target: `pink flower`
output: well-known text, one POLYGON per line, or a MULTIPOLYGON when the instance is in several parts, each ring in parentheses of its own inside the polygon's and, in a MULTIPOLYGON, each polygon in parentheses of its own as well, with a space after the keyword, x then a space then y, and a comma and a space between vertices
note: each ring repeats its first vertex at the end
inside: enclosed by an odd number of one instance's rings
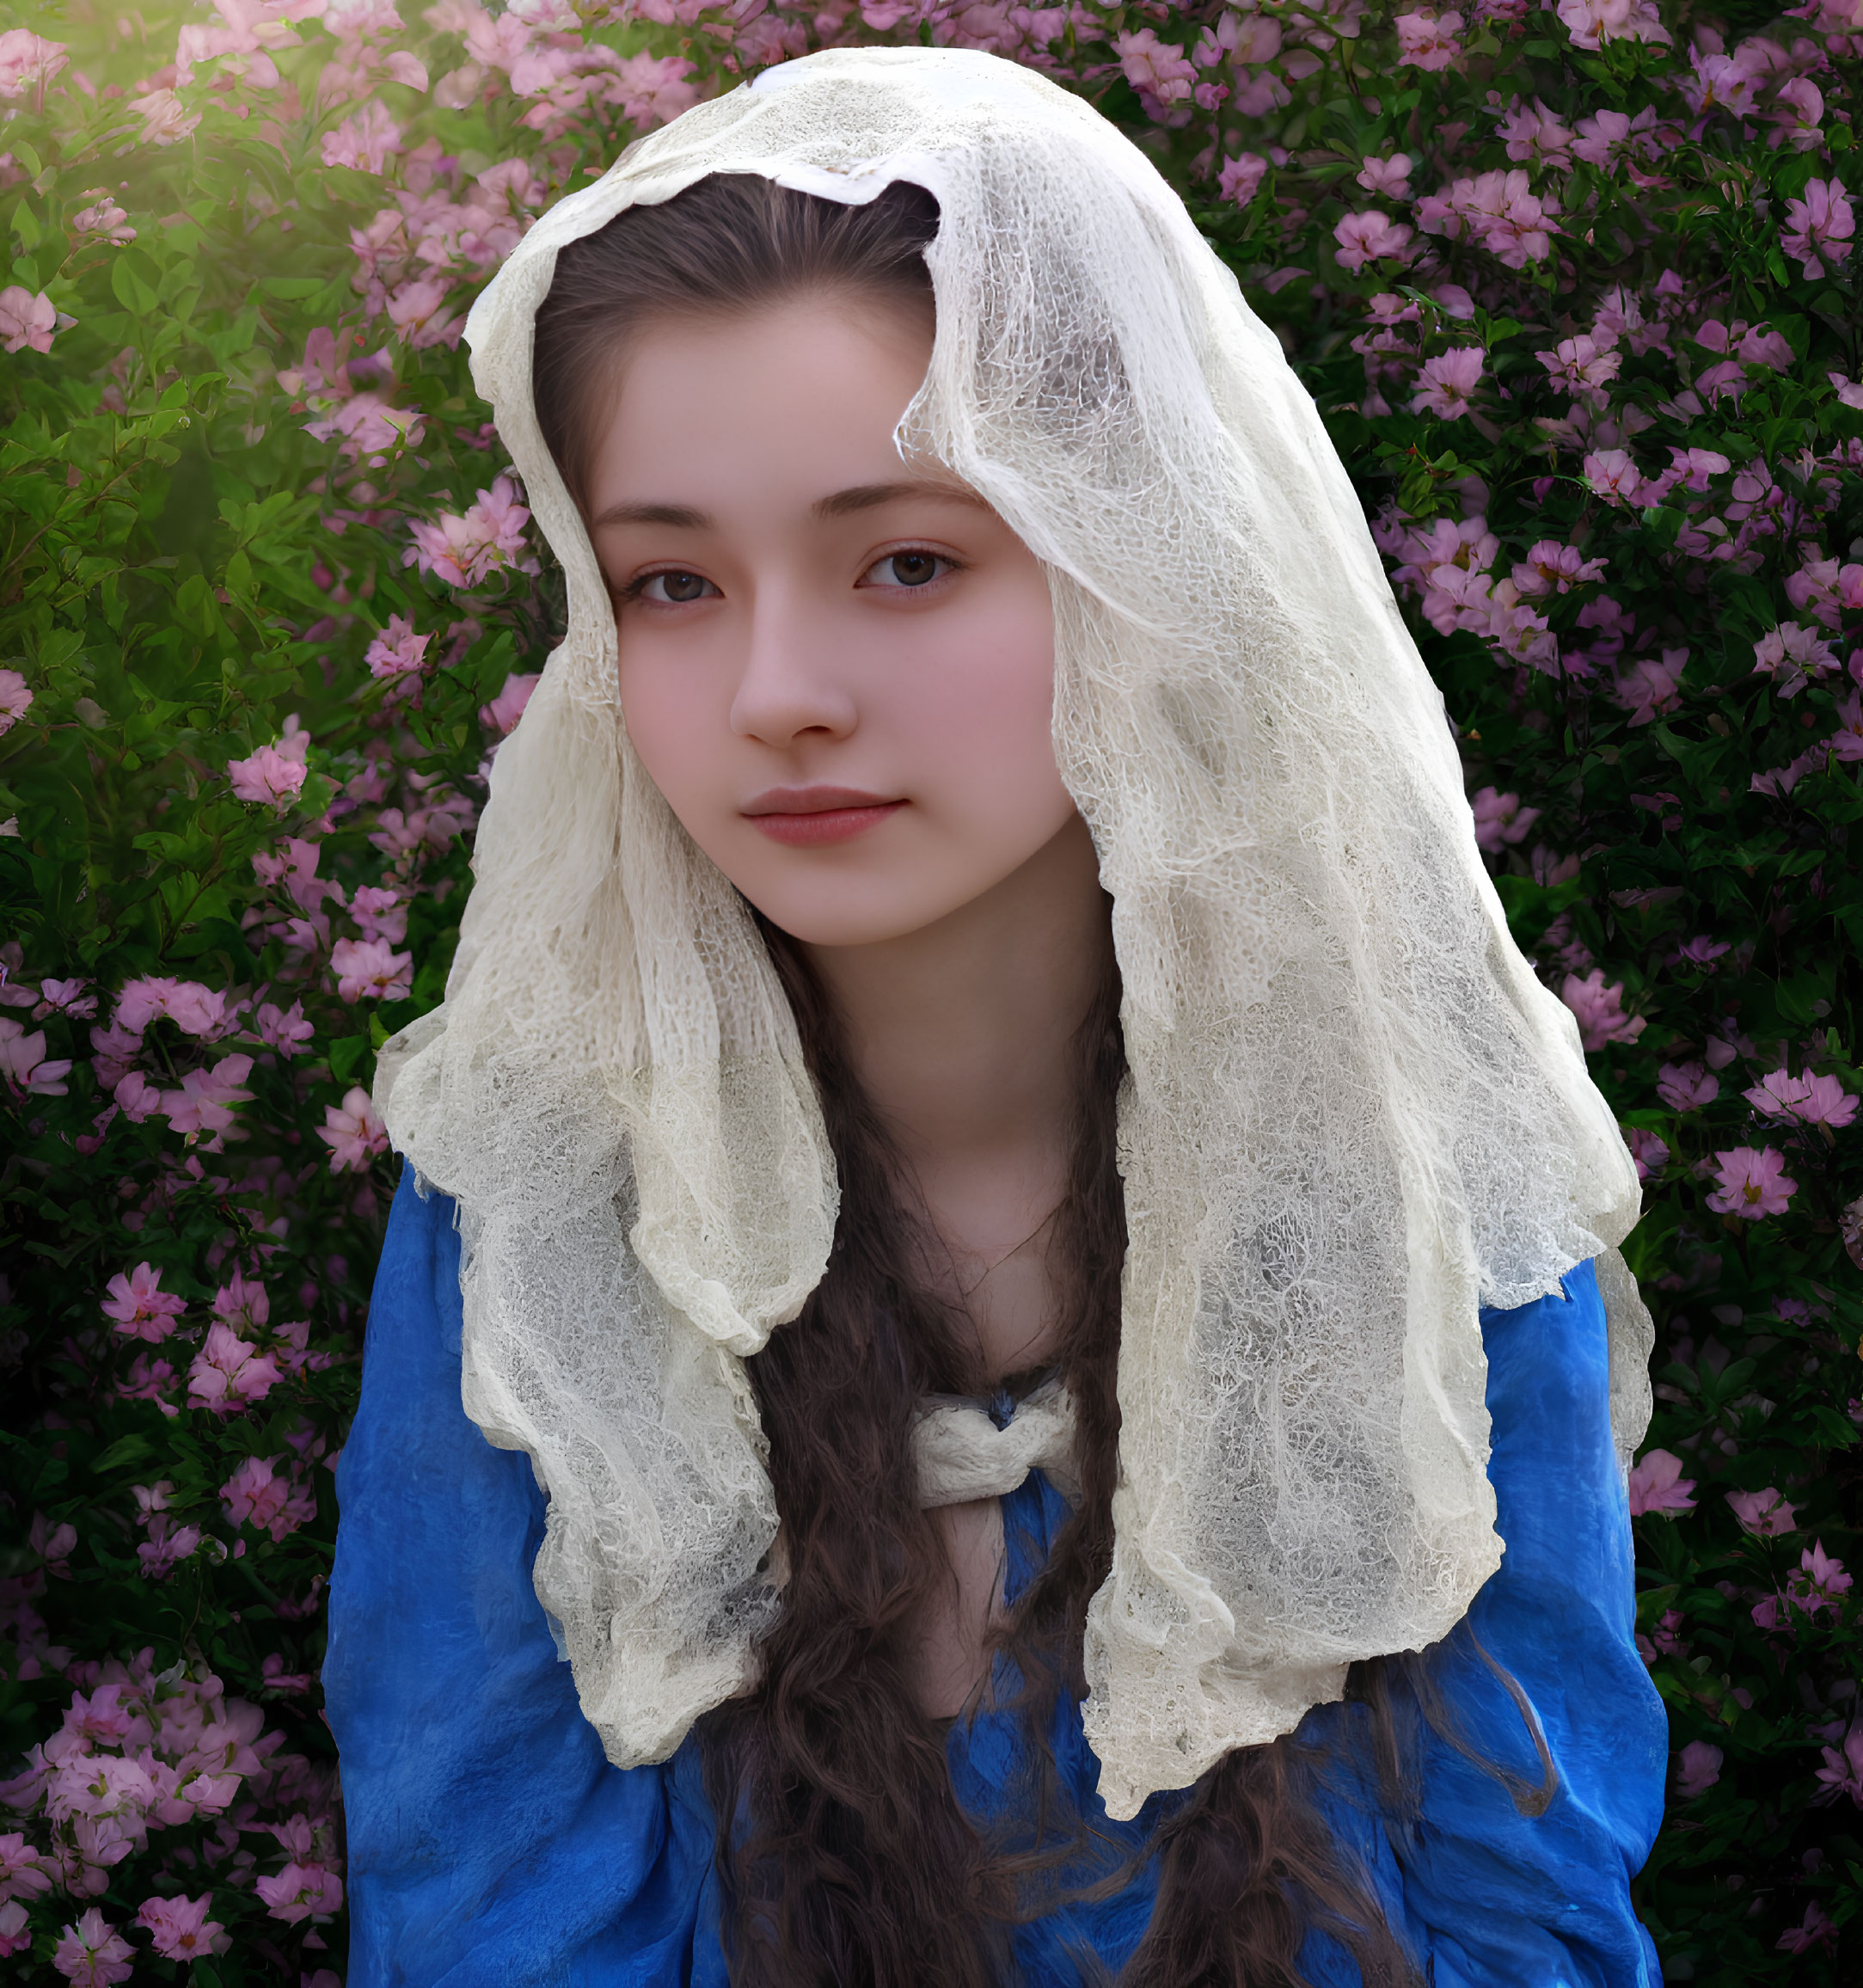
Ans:
POLYGON ((1681 1750, 1676 1760, 1676 1789, 1683 1800, 1694 1800, 1703 1794, 1719 1780, 1724 1758, 1723 1750, 1704 1742, 1693 1740, 1681 1750))
POLYGON ((1393 22, 1399 41, 1398 64, 1435 71, 1448 68, 1462 52, 1459 37, 1464 26, 1462 15, 1452 11, 1439 15, 1419 11, 1397 15, 1393 22))
POLYGON ((1550 254, 1555 204, 1550 195, 1533 193, 1526 170, 1493 171, 1454 181, 1445 193, 1424 197, 1416 206, 1417 222, 1425 233, 1477 241, 1510 268, 1518 269, 1550 254))
POLYGON ((254 1330, 266 1325, 269 1316, 269 1296, 262 1282, 247 1277, 236 1267, 229 1283, 217 1291, 211 1307, 215 1318, 236 1330, 242 1328, 254 1330))
POLYGON ((1661 1448, 1648 1451, 1628 1473, 1628 1506, 1632 1516, 1658 1515, 1673 1516, 1695 1510, 1696 1501, 1691 1494, 1696 1481, 1681 1477, 1682 1460, 1661 1448))
POLYGON ((406 999, 411 991, 412 957, 410 953, 395 953, 388 942, 378 938, 358 941, 340 938, 332 948, 331 966, 337 978, 337 990, 343 1001, 352 1003, 362 998, 406 999))
POLYGON ((15 284, 0 290, 0 340, 8 353, 15 353, 28 347, 40 353, 49 353, 57 327, 57 311, 45 291, 32 293, 15 284))
POLYGON ((386 629, 376 636, 365 652, 365 660, 373 678, 390 681, 409 674, 419 674, 425 666, 425 653, 432 640, 431 635, 416 635, 411 623, 398 615, 391 615, 386 629))
POLYGON ((1824 263, 1836 265, 1847 260, 1852 251, 1855 222, 1854 209, 1841 180, 1812 180, 1805 187, 1803 198, 1789 199, 1780 242, 1786 254, 1799 261, 1805 277, 1815 279, 1825 274, 1824 263))
POLYGON ((1609 170, 1619 158, 1626 155, 1645 161, 1655 159, 1660 150, 1653 106, 1632 117, 1627 113, 1606 109, 1580 120, 1570 150, 1574 158, 1603 170, 1609 170))
POLYGON ((43 1030, 28 1034, 19 1022, 0 1016, 0 1077, 17 1095, 64 1096, 69 1089, 64 1080, 71 1070, 71 1059, 46 1059, 46 1039, 43 1030))
POLYGON ((1662 1101, 1680 1113, 1699 1109, 1713 1101, 1719 1093, 1719 1080, 1697 1061, 1688 1061, 1678 1064, 1664 1062, 1658 1070, 1657 1094, 1662 1101))
POLYGON ((1646 1637, 1639 1633, 1635 1639, 1639 1653, 1646 1665, 1652 1666, 1659 1655, 1682 1655, 1686 1648, 1680 1633, 1684 1625, 1684 1617, 1679 1611, 1670 1609, 1664 1613, 1652 1635, 1646 1637))
POLYGON ((261 1400, 282 1377, 275 1357, 240 1339, 226 1324, 218 1322, 209 1328, 205 1344, 191 1363, 188 1378, 188 1401, 190 1407, 204 1407, 222 1416, 261 1400))
POLYGON ((1754 1537, 1780 1537, 1796 1529, 1794 1509, 1776 1488, 1769 1487, 1756 1492, 1737 1492, 1725 1494, 1726 1500, 1743 1530, 1754 1537))
POLYGON ((101 1911, 94 1906, 83 1913, 75 1925, 67 1925, 52 1954, 53 1967, 79 1988, 108 1988, 110 1985, 127 1979, 133 1972, 132 1947, 103 1919, 101 1911))
POLYGON ((166 1359, 150 1362, 147 1355, 138 1354, 115 1390, 116 1398, 126 1400, 147 1400, 156 1404, 166 1418, 173 1419, 179 1414, 179 1408, 166 1399, 166 1392, 175 1378, 175 1368, 166 1359))
POLYGON ((1500 120, 1498 129, 1510 160, 1523 163, 1540 163, 1562 169, 1569 169, 1572 163, 1570 152, 1573 134, 1536 98, 1529 109, 1517 97, 1500 120))
POLYGON ((1714 941, 1711 935, 1696 935, 1681 945, 1673 957, 1673 963, 1684 963, 1711 971, 1713 962, 1732 949, 1730 942, 1714 941))
POLYGON ((1839 662, 1829 643, 1820 637, 1816 631, 1794 622, 1786 622, 1769 632, 1755 645, 1755 673, 1769 673, 1774 678, 1778 695, 1783 699, 1795 696, 1809 682, 1835 672, 1839 662))
POLYGON ((1517 793, 1501 794, 1491 786, 1480 789, 1471 800, 1478 845, 1488 853, 1498 853, 1506 846, 1520 842, 1540 815, 1541 810, 1522 807, 1517 793))
POLYGON ((395 405, 378 391, 360 391, 339 402, 329 414, 303 424, 306 432, 320 441, 335 440, 344 457, 370 467, 381 467, 404 447, 418 447, 425 430, 419 412, 395 405))
POLYGON ((404 342, 417 351, 441 344, 456 347, 463 329, 463 320, 443 309, 448 291, 444 285, 432 279, 420 279, 402 284, 387 298, 386 313, 404 342))
POLYGON ((368 1094, 359 1087, 352 1087, 346 1095, 341 1106, 325 1107, 326 1125, 317 1129, 317 1136, 332 1148, 329 1166, 331 1173, 365 1170, 371 1158, 389 1150, 386 1128, 375 1110, 368 1094))
POLYGON ((1581 470, 1585 482, 1596 494, 1609 504, 1635 502, 1642 476, 1633 460, 1624 451, 1615 449, 1585 455, 1581 470))
POLYGON ((1372 211, 1344 216, 1333 230, 1339 244, 1335 260, 1349 272, 1358 273, 1369 261, 1391 258, 1406 261, 1413 231, 1408 224, 1394 223, 1382 212, 1372 211))
POLYGON ((165 1093, 162 1108, 173 1130, 186 1136, 188 1144, 205 1136, 211 1142, 206 1150, 219 1150, 221 1137, 236 1125, 235 1105, 251 1101, 253 1094, 242 1086, 251 1070, 253 1058, 242 1053, 223 1058, 210 1070, 201 1067, 183 1073, 179 1089, 165 1093))
POLYGON ((273 1916, 288 1923, 296 1923, 309 1917, 325 1922, 342 1908, 343 1889, 340 1877, 314 1862, 304 1866, 292 1860, 275 1876, 260 1876, 254 1881, 254 1891, 273 1916))
POLYGON ((7 1957, 29 1949, 33 1936, 26 1907, 16 1899, 9 1899, 0 1905, 0 1957, 7 1957))
POLYGON ((1863 1727, 1853 1727, 1846 1733, 1842 1751, 1828 1746, 1823 1748, 1823 1766, 1817 1770, 1817 1779, 1824 1785, 1820 1796, 1826 1801, 1845 1794, 1857 1805, 1863 1807, 1863 1727))
POLYGON ((0 99, 12 101, 39 95, 69 64, 68 46, 47 40, 26 28, 12 28, 0 34, 0 99))
POLYGON ((1845 1571, 1842 1561, 1826 1555, 1819 1540, 1801 1555, 1801 1571, 1793 1576, 1788 1591, 1790 1599, 1806 1614, 1814 1614, 1827 1607, 1835 1610, 1841 1597, 1853 1586, 1853 1578, 1845 1571))
POLYGON ((392 888, 363 886, 357 888, 349 908, 365 936, 397 942, 405 938, 408 911, 406 895, 392 888))
POLYGON ((1413 163, 1407 154, 1398 153, 1388 159, 1367 156, 1356 177, 1358 184, 1376 197, 1401 199, 1407 197, 1409 191, 1408 180, 1413 163))
POLYGON ((1555 349, 1538 351, 1535 356, 1548 372, 1553 387, 1572 396, 1593 392, 1616 377, 1621 366, 1621 356, 1589 334, 1583 334, 1560 341, 1555 349))
POLYGON ((264 746, 246 759, 231 762, 225 768, 236 797, 248 803, 273 803, 280 815, 301 791, 306 777, 306 767, 300 762, 285 757, 272 746, 264 746))
POLYGON ((288 1010, 282 1010, 271 1003, 260 1005, 255 1017, 254 1030, 261 1042, 286 1057, 298 1053, 315 1035, 315 1025, 303 1016, 301 1002, 294 1001, 288 1010))
POLYGON ((1121 34, 1113 39, 1112 46, 1128 82, 1143 96, 1149 96, 1163 105, 1190 98, 1197 83, 1196 64, 1186 58, 1181 49, 1161 43, 1154 30, 1149 28, 1121 34))
POLYGON ((175 144, 191 134, 201 121, 201 112, 187 113, 173 89, 163 88, 129 101, 125 107, 143 120, 138 141, 161 148, 175 144))
POLYGON ((1647 1180, 1652 1173, 1659 1172, 1669 1162, 1671 1150, 1658 1136, 1645 1128, 1633 1127, 1626 1130, 1624 1135, 1636 1165, 1639 1181, 1647 1180))
POLYGON ((138 1913, 138 1923, 153 1934, 155 1954, 166 1960, 191 1961, 223 1950, 230 1942, 223 1939, 224 1927, 206 1916, 212 1899, 211 1892, 192 1901, 184 1896, 147 1899, 138 1913))
POLYGON ((1672 37, 1663 25, 1653 0, 1559 0, 1556 15, 1567 29, 1574 46, 1593 52, 1608 41, 1621 40, 1669 44, 1672 37))
POLYGON ((144 1261, 128 1273, 119 1273, 111 1279, 101 1308, 104 1315, 115 1322, 114 1330, 124 1337, 158 1343, 174 1331, 174 1321, 186 1308, 182 1298, 160 1291, 161 1273, 144 1261))
POLYGON ((49 1890, 54 1881, 53 1870, 48 1869, 37 1851, 20 1832, 0 1835, 0 1899, 34 1898, 49 1890))
POLYGON ((129 225, 126 213, 105 188, 95 188, 84 197, 91 199, 93 204, 78 211, 71 218, 70 226, 74 234, 93 236, 101 240, 115 242, 127 242, 136 239, 137 230, 129 225))
POLYGON ((1840 404, 1863 412, 1863 383, 1851 381, 1847 375, 1835 371, 1827 373, 1829 383, 1835 389, 1840 404))
MULTIPOLYGON (((1837 1924, 1816 1900, 1808 1903, 1803 1924, 1783 1933, 1775 1943, 1776 1949, 1801 1954, 1821 1947, 1835 1948, 1837 1937, 1837 1924)), ((1846 1787, 1843 1791, 1851 1793, 1853 1800, 1863 1799, 1856 1788, 1846 1787)), ((1835 1758, 1830 1748, 1823 1749, 1827 1761, 1835 1758)), ((1820 1770, 1819 1779, 1826 1778, 1824 1770, 1820 1770)))
POLYGON ((1771 1072, 1743 1094, 1748 1102, 1768 1118, 1794 1118, 1805 1123, 1823 1124, 1842 1130, 1857 1117, 1858 1101, 1835 1076, 1791 1076, 1782 1068, 1771 1072))
POLYGON ((1594 968, 1582 979, 1575 974, 1566 975, 1560 996, 1578 1019, 1583 1048, 1589 1052, 1599 1051, 1611 1042, 1633 1042, 1647 1026, 1646 1017, 1628 1017, 1622 1009, 1622 983, 1605 983, 1603 968, 1594 968))
POLYGON ((698 101, 698 89, 687 79, 695 72, 695 64, 679 56, 657 58, 643 53, 623 58, 615 65, 613 78, 606 91, 607 100, 619 107, 624 119, 642 131, 671 121, 698 101))
POLYGON ((1760 1150, 1743 1147, 1717 1152, 1714 1157, 1719 1167, 1719 1186, 1707 1197, 1707 1206, 1715 1212, 1732 1214, 1749 1220, 1783 1212, 1799 1184, 1784 1175, 1784 1157, 1770 1145, 1760 1150))
POLYGON ((463 517, 444 512, 438 524, 416 521, 409 527, 414 543, 403 556, 403 565, 416 565, 457 587, 474 586, 493 572, 518 563, 524 549, 523 529, 530 514, 517 500, 516 486, 509 476, 500 475, 489 490, 479 490, 476 502, 463 517))
POLYGON ((34 701, 34 695, 20 672, 9 668, 0 670, 0 735, 3 735, 26 714, 34 701))
POLYGON ((157 1512, 148 1518, 149 1538, 136 1549, 136 1556, 142 1563, 142 1576, 144 1580, 166 1580, 177 1567, 198 1550, 202 1538, 199 1525, 176 1525, 174 1520, 157 1512))
POLYGON ((199 983, 179 980, 170 977, 144 976, 126 983, 119 994, 114 1018, 115 1027, 139 1037, 155 1019, 166 1018, 185 1034, 208 1041, 227 1032, 230 1026, 224 995, 199 983))
POLYGON ((304 1485, 274 1470, 284 1459, 276 1456, 269 1458, 248 1457, 219 1489, 223 1509, 230 1525, 250 1524, 255 1530, 267 1531, 275 1543, 316 1516, 315 1494, 304 1485))
POLYGON ((1675 709, 1679 703, 1679 685, 1690 653, 1686 648, 1664 649, 1659 659, 1645 656, 1635 659, 1617 673, 1612 693, 1632 714, 1629 722, 1633 727, 1652 722, 1656 716, 1675 709))
POLYGON ((499 695, 479 712, 481 722, 501 735, 507 734, 514 728, 526 707, 539 679, 538 673, 508 674, 499 695))
POLYGON ((1566 593, 1572 586, 1599 580, 1608 563, 1602 558, 1585 560, 1577 548, 1547 539, 1537 543, 1528 554, 1524 562, 1514 566, 1512 576, 1517 591, 1523 597, 1538 598, 1552 593, 1566 593))
POLYGON ((385 172, 389 157, 401 148, 401 132, 385 108, 377 101, 371 100, 357 114, 346 119, 322 138, 321 153, 324 166, 343 167, 375 175, 385 172))
POLYGON ((1255 153, 1246 151, 1224 163, 1218 175, 1219 197, 1240 206, 1246 206, 1253 198, 1268 169, 1269 160, 1255 153))
POLYGON ((1410 402, 1412 412, 1428 412, 1444 419, 1460 419, 1468 414, 1485 368, 1485 354, 1480 347, 1457 347, 1425 360, 1419 371, 1418 387, 1410 402))
POLYGON ((40 983, 40 1000, 34 1010, 34 1019, 42 1019, 52 1014, 64 1014, 74 1019, 88 1019, 95 1016, 97 1009, 97 999, 88 981, 82 979, 64 980, 48 979, 40 983))

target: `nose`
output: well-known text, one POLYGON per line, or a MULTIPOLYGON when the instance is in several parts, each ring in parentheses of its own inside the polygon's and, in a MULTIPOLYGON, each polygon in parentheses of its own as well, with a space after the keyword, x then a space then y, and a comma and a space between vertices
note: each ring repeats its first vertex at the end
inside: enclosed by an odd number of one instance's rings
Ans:
POLYGON ((750 619, 747 652, 730 714, 733 733, 783 750, 812 733, 836 739, 850 734, 857 721, 857 703, 843 673, 837 668, 833 643, 795 599, 766 594, 760 598, 750 619))

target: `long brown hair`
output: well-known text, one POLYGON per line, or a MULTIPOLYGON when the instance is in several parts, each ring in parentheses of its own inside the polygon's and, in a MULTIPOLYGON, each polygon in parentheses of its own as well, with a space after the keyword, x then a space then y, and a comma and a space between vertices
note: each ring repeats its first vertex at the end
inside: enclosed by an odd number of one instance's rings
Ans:
MULTIPOLYGON (((724 1938, 739 1988, 984 1988, 1014 1978, 1014 1925, 1052 1907, 1075 1866, 1065 1844, 1093 1833, 1062 1798, 1045 1734, 1059 1699, 1079 1700, 1086 1605, 1110 1569, 1119 1416, 1115 1389, 1125 1226, 1116 1140, 1117 1096, 1126 1073, 1110 926, 1096 1000, 1072 1043, 1076 1105, 1067 1194, 1049 1230, 1047 1262, 1063 1341, 1052 1363, 1076 1402, 1080 1500, 996 1640, 1025 1683, 1015 1709, 1034 1740, 1039 1852, 986 1838, 959 1806, 947 1764, 947 1726, 922 1712, 911 1689, 911 1639, 924 1599, 953 1578, 935 1525, 919 1506, 909 1436, 922 1396, 985 1392, 974 1338, 953 1308, 925 1287, 926 1229, 896 1151, 855 1077, 838 1015, 800 948, 760 918, 820 1097, 843 1191, 828 1271, 800 1316, 747 1364, 762 1414, 787 1564, 781 1605, 753 1693, 715 1709, 700 1728, 728 1909, 724 1938)), ((627 341, 648 319, 745 311, 802 292, 888 302, 931 316, 931 285, 922 254, 938 222, 931 196, 903 184, 857 207, 788 191, 755 175, 716 175, 563 248, 536 328, 535 393, 542 430, 579 502, 599 394, 610 390, 627 341)), ((1295 1988, 1305 1934, 1323 1928, 1351 1953, 1369 1988, 1418 1979, 1365 1879, 1337 1849, 1315 1799, 1327 1757, 1292 1736, 1226 1756, 1158 1827, 1159 1887, 1149 1930, 1121 1978, 1133 1988, 1295 1988)), ((1357 1666, 1350 1683, 1377 1780, 1394 1813, 1414 1813, 1406 1727, 1419 1714, 1455 1738, 1419 1666, 1400 1658, 1357 1666)), ((1554 1787, 1543 1743, 1539 1788, 1502 1776, 1523 1807, 1542 1808, 1554 1787)), ((1100 1858, 1089 1892, 1103 1895, 1133 1875, 1100 1858)))

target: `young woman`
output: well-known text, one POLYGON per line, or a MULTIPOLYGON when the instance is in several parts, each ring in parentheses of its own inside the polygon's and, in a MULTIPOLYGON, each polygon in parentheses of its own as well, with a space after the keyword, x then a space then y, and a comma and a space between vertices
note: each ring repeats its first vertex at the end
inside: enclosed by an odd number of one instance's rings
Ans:
POLYGON ((1476 850, 1450 733, 1310 402, 1151 166, 1084 104, 992 57, 902 49, 813 56, 686 114, 541 220, 474 311, 474 367, 568 581, 569 631, 494 768, 466 927, 444 1008, 389 1046, 378 1089, 405 1169, 371 1311, 361 1408, 345 1452, 327 1688, 348 1816, 354 1983, 1065 1984, 1652 1984, 1661 1977, 1627 1897, 1661 1813, 1664 1717, 1635 1652, 1622 1458, 1647 1415, 1645 1316, 1614 1248, 1637 1216, 1636 1175, 1562 1009, 1515 950, 1476 850))

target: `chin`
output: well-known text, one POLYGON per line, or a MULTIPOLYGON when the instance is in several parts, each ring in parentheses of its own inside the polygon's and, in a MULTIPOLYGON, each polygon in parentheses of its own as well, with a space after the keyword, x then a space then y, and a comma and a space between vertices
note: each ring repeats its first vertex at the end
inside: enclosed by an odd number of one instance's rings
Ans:
POLYGON ((806 890, 738 888, 763 916, 793 939, 807 947, 849 948, 880 944, 908 936, 941 920, 977 893, 963 891, 920 892, 883 880, 863 880, 865 888, 852 885, 850 880, 822 879, 806 890))
POLYGON ((885 943, 919 930, 944 914, 941 909, 925 917, 895 907, 889 915, 864 912, 857 907, 796 903, 793 900, 757 902, 757 910, 774 925, 802 945, 824 948, 849 948, 885 943))

